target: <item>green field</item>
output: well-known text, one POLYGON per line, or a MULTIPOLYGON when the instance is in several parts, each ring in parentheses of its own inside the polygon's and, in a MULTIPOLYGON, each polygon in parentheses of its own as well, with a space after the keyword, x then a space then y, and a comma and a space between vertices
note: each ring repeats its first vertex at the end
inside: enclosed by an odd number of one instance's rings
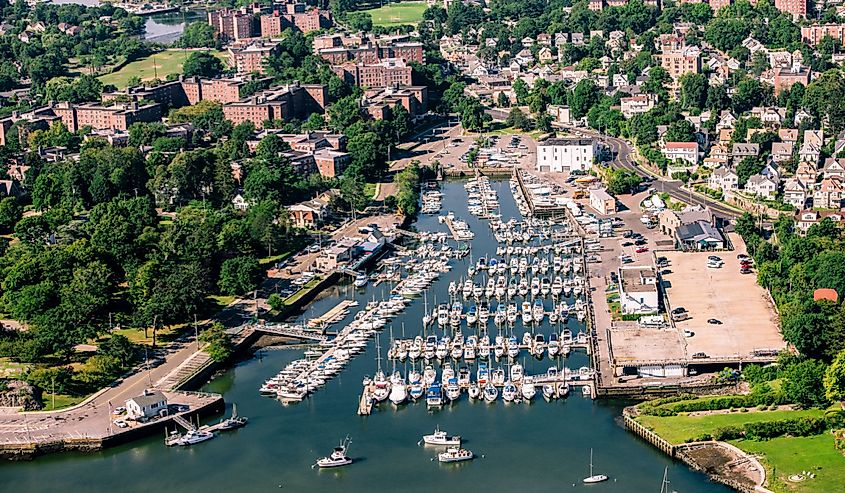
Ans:
POLYGON ((822 435, 807 437, 781 437, 763 441, 737 440, 730 442, 746 452, 760 456, 762 462, 766 468, 769 479, 769 488, 777 492, 792 492, 801 493, 841 491, 845 482, 845 457, 834 448, 834 440, 831 434, 827 433, 822 435), (800 474, 803 470, 814 474, 815 478, 808 478, 800 482, 790 482, 787 477, 794 474, 800 474))
POLYGON ((807 416, 820 417, 824 416, 824 411, 819 409, 811 409, 807 410, 786 410, 737 412, 721 414, 712 414, 697 416, 682 415, 665 417, 649 416, 640 416, 636 420, 673 444, 679 444, 695 440, 705 434, 711 433, 718 428, 730 426, 739 426, 746 423, 771 421, 798 418, 807 416))
POLYGON ((372 15, 373 26, 391 27, 407 24, 416 26, 422 19, 423 13, 427 7, 426 2, 415 2, 409 2, 395 3, 378 8, 363 11, 372 15))
MULTIPOLYGON (((117 71, 98 77, 103 84, 112 84, 121 89, 126 87, 133 76, 138 76, 142 81, 154 79, 157 75, 159 79, 164 80, 168 74, 180 74, 184 62, 192 52, 175 49, 156 53, 147 57, 130 62, 117 71)), ((222 61, 226 62, 226 52, 214 52, 222 61)))
POLYGON ((72 396, 60 394, 53 395, 45 391, 42 396, 43 407, 42 411, 51 411, 73 406, 84 400, 88 396, 72 396), (55 408, 53 405, 55 402, 55 408))

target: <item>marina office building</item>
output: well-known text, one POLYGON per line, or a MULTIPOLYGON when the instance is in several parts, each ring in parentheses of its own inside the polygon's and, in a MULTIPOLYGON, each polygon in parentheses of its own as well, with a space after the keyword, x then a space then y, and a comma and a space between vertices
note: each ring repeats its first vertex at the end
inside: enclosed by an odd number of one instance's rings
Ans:
POLYGON ((566 172, 570 173, 574 171, 585 172, 592 168, 597 146, 595 139, 577 138, 549 138, 537 143, 537 160, 536 169, 540 172, 566 172))

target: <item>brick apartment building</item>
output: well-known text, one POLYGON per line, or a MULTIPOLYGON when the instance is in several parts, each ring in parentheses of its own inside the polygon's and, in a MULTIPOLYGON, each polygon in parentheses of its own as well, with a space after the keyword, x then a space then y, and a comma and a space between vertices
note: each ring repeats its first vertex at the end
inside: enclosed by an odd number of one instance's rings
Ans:
POLYGON ((801 33, 802 41, 812 46, 817 46, 825 36, 829 36, 834 39, 838 40, 841 43, 845 43, 845 24, 825 24, 821 25, 814 25, 801 28, 801 33))
POLYGON ((336 46, 320 48, 315 48, 318 55, 333 65, 340 65, 350 61, 357 63, 374 64, 386 59, 400 59, 407 63, 414 61, 420 63, 425 63, 424 51, 422 43, 416 42, 400 42, 380 44, 370 42, 356 46, 336 46))
POLYGON ((241 99, 240 89, 247 81, 256 81, 264 83, 268 88, 272 81, 270 77, 260 78, 223 78, 211 79, 196 77, 185 78, 181 76, 177 81, 166 82, 153 87, 142 85, 128 88, 123 91, 102 94, 102 100, 106 102, 119 99, 137 101, 145 100, 158 102, 166 109, 192 105, 204 100, 210 100, 225 103, 236 102, 241 99))
POLYGON ((807 11, 807 0, 775 0, 775 6, 778 10, 790 14, 795 18, 802 17, 806 17, 807 11))
POLYGON ((304 3, 290 3, 285 5, 285 11, 279 11, 277 10, 269 14, 262 15, 260 18, 260 32, 262 37, 275 37, 280 36, 283 31, 289 28, 292 28, 305 33, 322 29, 327 29, 333 26, 333 20, 330 12, 325 10, 317 9, 306 10, 304 3))
POLYGON ((232 67, 239 73, 243 74, 252 73, 257 73, 261 74, 265 73, 264 64, 265 59, 278 52, 278 43, 265 41, 255 41, 237 46, 233 46, 228 49, 229 58, 228 63, 232 67))
POLYGON ((661 65, 675 81, 682 75, 688 73, 699 73, 701 70, 701 58, 699 52, 692 50, 686 49, 668 52, 658 55, 661 65))
POLYGON ((214 11, 207 12, 207 20, 214 30, 215 34, 224 41, 235 41, 254 37, 257 32, 257 23, 253 10, 248 7, 244 7, 240 9, 230 9, 226 8, 214 11))
POLYGON ((362 102, 363 110, 374 119, 379 120, 389 118, 393 108, 398 104, 402 104, 412 117, 420 115, 428 111, 427 86, 410 86, 402 87, 390 86, 385 88, 366 90, 362 102))
POLYGON ((795 63, 789 68, 778 68, 774 69, 775 73, 774 80, 774 91, 776 95, 785 89, 789 88, 795 84, 800 84, 806 86, 809 84, 811 77, 811 71, 808 67, 804 67, 799 63, 795 63))
POLYGON ((387 59, 374 64, 353 63, 349 62, 342 65, 334 65, 331 69, 342 79, 351 85, 373 88, 392 86, 412 86, 412 68, 400 59, 387 59))
POLYGON ((224 117, 236 125, 246 121, 251 121, 258 128, 262 127, 267 120, 281 120, 285 121, 295 117, 303 120, 313 112, 323 113, 328 100, 328 88, 324 85, 301 85, 296 83, 264 91, 247 98, 234 102, 223 104, 224 117))
POLYGON ((77 104, 66 102, 61 102, 53 105, 52 110, 58 116, 71 132, 76 132, 81 128, 88 126, 96 130, 105 129, 127 130, 129 126, 136 122, 151 122, 160 121, 162 116, 161 107, 158 103, 151 103, 140 106, 137 102, 125 103, 117 103, 110 106, 105 106, 99 103, 77 104))

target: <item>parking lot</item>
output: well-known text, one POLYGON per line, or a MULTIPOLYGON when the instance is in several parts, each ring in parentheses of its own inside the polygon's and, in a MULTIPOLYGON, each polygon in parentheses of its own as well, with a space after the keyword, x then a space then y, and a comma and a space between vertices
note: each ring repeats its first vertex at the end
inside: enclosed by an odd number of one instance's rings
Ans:
POLYGON ((725 262, 721 268, 707 268, 707 259, 713 253, 703 252, 699 253, 662 251, 658 254, 667 258, 669 263, 661 277, 667 298, 667 310, 683 307, 689 314, 688 319, 675 323, 679 330, 692 332, 692 336, 686 338, 688 357, 695 359, 693 355, 705 355, 709 358, 733 358, 750 356, 754 350, 777 350, 785 346, 779 331, 775 312, 764 289, 756 283, 756 271, 741 275, 738 254, 746 253, 744 244, 739 236, 733 233, 729 237, 737 250, 716 253, 725 262))

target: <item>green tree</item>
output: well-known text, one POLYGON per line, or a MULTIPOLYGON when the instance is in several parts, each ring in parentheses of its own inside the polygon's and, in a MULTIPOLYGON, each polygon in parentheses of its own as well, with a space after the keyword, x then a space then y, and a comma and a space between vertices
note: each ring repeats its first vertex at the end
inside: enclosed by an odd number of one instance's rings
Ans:
POLYGON ((671 123, 668 128, 664 138, 666 142, 691 142, 695 141, 694 130, 695 132, 694 126, 687 119, 680 119, 671 123))
POLYGON ((582 118, 587 115, 591 107, 597 103, 600 99, 601 94, 599 89, 591 80, 585 79, 578 82, 569 96, 569 105, 571 109, 573 118, 578 119, 582 118))
POLYGON ((189 24, 185 27, 179 39, 176 43, 177 47, 190 48, 214 48, 217 44, 215 37, 213 28, 209 23, 202 21, 197 21, 189 24))
POLYGON ((505 122, 507 126, 524 130, 530 130, 531 126, 531 121, 524 113, 520 108, 514 106, 511 110, 505 122))
POLYGON ((218 285, 220 289, 224 294, 235 295, 242 295, 256 288, 261 277, 261 269, 256 258, 249 256, 230 258, 223 262, 221 269, 218 285))
POLYGON ((349 205, 352 210, 362 210, 368 201, 368 199, 364 193, 364 183, 356 176, 345 176, 341 182, 340 189, 341 195, 344 201, 349 205))
POLYGON ((836 357, 826 370, 823 381, 825 392, 825 397, 831 401, 840 401, 845 400, 845 350, 838 352, 836 357))
POLYGON ((679 81, 681 92, 681 96, 680 101, 682 106, 687 109, 701 110, 706 106, 709 85, 705 74, 686 73, 679 77, 679 81))
POLYGON ((7 235, 21 219, 22 217, 23 210, 15 197, 5 197, 0 202, 0 230, 7 235))
POLYGON ((219 363, 225 361, 232 355, 234 348, 229 335, 225 331, 223 325, 218 322, 214 322, 210 328, 203 330, 199 337, 200 342, 203 344, 203 351, 207 353, 213 361, 219 363))
POLYGON ((368 13, 364 12, 351 12, 346 15, 345 22, 350 29, 354 31, 359 31, 368 32, 372 30, 373 26, 372 16, 368 13))
POLYGON ((828 401, 825 395, 824 380, 826 367, 825 364, 819 361, 810 359, 789 366, 785 371, 785 381, 783 386, 785 394, 790 401, 801 405, 805 407, 823 407, 827 405, 828 401))
POLYGON ((183 64, 182 71, 183 75, 187 77, 193 77, 193 76, 210 78, 219 76, 224 71, 224 67, 220 59, 207 52, 202 51, 200 52, 193 52, 188 57, 183 64))

